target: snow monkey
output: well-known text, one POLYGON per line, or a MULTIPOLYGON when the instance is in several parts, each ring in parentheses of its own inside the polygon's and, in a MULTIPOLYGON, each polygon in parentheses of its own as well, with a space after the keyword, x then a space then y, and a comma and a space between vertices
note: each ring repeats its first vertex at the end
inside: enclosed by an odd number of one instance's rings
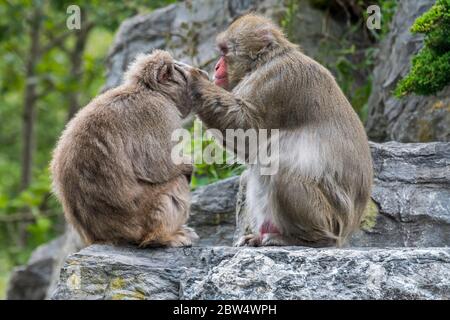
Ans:
POLYGON ((351 232, 359 226, 365 208, 370 196, 373 172, 367 137, 361 122, 331 74, 326 68, 301 52, 297 46, 288 41, 280 29, 268 19, 250 13, 235 20, 228 29, 216 38, 221 55, 215 69, 215 84, 209 82, 196 69, 190 72, 189 84, 193 103, 193 110, 208 127, 224 131, 228 129, 279 129, 279 169, 274 175, 261 175, 258 164, 249 165, 245 175, 247 185, 246 198, 246 212, 250 217, 252 233, 243 236, 236 245, 264 246, 273 245, 340 246, 351 232))
POLYGON ((56 147, 51 165, 55 193, 61 202, 67 219, 77 230, 87 243, 133 243, 143 246, 188 246, 197 238, 196 233, 185 225, 189 215, 189 205, 190 191, 188 178, 192 171, 192 164, 175 165, 171 159, 171 150, 174 144, 171 140, 172 131, 181 127, 181 119, 189 114, 192 107, 187 81, 189 67, 173 60, 167 52, 156 50, 151 54, 138 56, 125 75, 124 84, 99 95, 85 107, 69 122, 56 147))

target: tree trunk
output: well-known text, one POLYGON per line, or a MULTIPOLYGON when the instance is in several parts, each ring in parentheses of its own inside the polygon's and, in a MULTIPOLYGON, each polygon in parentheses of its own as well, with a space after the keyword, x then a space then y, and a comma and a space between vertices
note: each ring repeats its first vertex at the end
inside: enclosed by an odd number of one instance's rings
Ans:
POLYGON ((37 97, 36 90, 37 80, 35 67, 39 58, 40 48, 40 38, 42 18, 42 10, 40 6, 36 6, 32 15, 29 25, 30 46, 26 66, 26 82, 24 96, 23 121, 23 140, 22 161, 21 184, 20 188, 23 190, 27 188, 31 182, 32 176, 33 158, 35 147, 35 140, 34 129, 36 117, 36 105, 37 97))
MULTIPOLYGON (((71 75, 72 81, 76 81, 80 82, 82 80, 83 68, 83 57, 84 51, 90 30, 91 30, 93 25, 88 22, 83 22, 81 30, 76 30, 76 40, 75 45, 70 55, 70 59, 72 63, 71 68, 71 75)), ((70 91, 68 96, 69 104, 68 121, 74 116, 80 107, 79 102, 79 90, 70 91)), ((84 15, 84 19, 86 19, 85 14, 84 15)))

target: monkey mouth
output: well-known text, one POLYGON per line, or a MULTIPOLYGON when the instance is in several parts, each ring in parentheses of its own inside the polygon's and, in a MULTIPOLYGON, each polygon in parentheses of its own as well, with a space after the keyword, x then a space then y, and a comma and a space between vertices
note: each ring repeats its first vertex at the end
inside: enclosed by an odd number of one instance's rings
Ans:
POLYGON ((214 83, 219 86, 222 86, 227 84, 227 77, 225 76, 219 77, 215 76, 217 77, 214 77, 214 83))

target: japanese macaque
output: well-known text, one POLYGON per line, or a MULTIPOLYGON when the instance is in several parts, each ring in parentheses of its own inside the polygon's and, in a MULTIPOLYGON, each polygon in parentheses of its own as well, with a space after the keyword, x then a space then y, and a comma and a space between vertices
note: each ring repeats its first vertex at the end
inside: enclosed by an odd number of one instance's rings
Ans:
POLYGON ((79 112, 68 124, 60 139, 54 152, 51 168, 55 193, 61 202, 67 219, 76 229, 87 243, 131 243, 143 246, 189 246, 197 236, 193 230, 185 226, 189 213, 190 198, 189 177, 192 171, 192 164, 174 164, 171 159, 171 150, 174 144, 171 140, 172 131, 181 127, 181 120, 191 111, 192 105, 187 89, 188 66, 175 61, 167 52, 156 50, 151 54, 138 56, 127 72, 123 84, 98 96, 79 112))
POLYGON ((228 29, 216 38, 221 55, 215 69, 215 84, 209 82, 196 69, 190 72, 190 86, 194 111, 207 126, 223 132, 227 129, 279 129, 279 154, 270 155, 279 162, 278 171, 272 175, 262 175, 258 163, 249 165, 243 179, 247 182, 246 201, 246 210, 250 220, 252 232, 238 240, 237 245, 265 246, 274 245, 341 246, 352 231, 358 228, 371 191, 372 179, 372 164, 367 138, 361 122, 331 74, 327 69, 303 53, 283 35, 282 31, 269 20, 260 16, 249 14, 239 18, 230 25, 228 29))

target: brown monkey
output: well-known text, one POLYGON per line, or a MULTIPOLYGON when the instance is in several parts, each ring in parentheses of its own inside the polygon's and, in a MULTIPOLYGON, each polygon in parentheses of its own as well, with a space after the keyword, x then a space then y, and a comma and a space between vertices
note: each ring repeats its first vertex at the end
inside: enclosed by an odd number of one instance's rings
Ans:
POLYGON ((370 194, 372 181, 372 163, 366 134, 358 117, 329 71, 312 59, 300 52, 297 46, 288 41, 279 28, 266 18, 252 14, 241 17, 231 24, 227 30, 218 36, 217 41, 221 56, 216 66, 215 85, 206 80, 195 70, 191 72, 190 84, 194 110, 207 126, 221 130, 240 128, 245 129, 279 129, 279 169, 275 175, 260 175, 260 164, 250 165, 245 175, 247 184, 246 199, 246 209, 251 221, 252 233, 241 238, 236 245, 341 245, 346 238, 359 224, 370 194))
POLYGON ((86 242, 133 243, 143 246, 163 245, 168 246, 179 246, 190 245, 197 236, 193 230, 185 226, 189 213, 189 198, 190 192, 188 178, 192 171, 192 164, 175 165, 171 160, 171 149, 174 144, 171 140, 172 131, 181 127, 181 119, 191 111, 191 102, 187 89, 187 66, 174 61, 167 52, 156 50, 152 54, 138 56, 125 75, 124 84, 97 97, 85 107, 69 122, 56 147, 51 165, 55 193, 62 203, 67 220, 72 223, 86 242))

